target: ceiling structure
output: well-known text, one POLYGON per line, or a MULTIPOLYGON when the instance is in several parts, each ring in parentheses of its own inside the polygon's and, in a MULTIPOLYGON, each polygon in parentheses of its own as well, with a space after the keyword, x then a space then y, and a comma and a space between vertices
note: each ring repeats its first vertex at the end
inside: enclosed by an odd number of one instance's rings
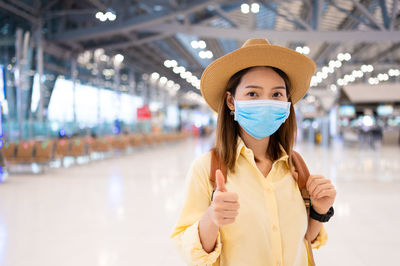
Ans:
MULTIPOLYGON (((188 82, 179 75, 175 73, 173 67, 166 67, 166 60, 176 60, 177 67, 181 66, 198 80, 206 66, 215 59, 240 47, 247 38, 268 38, 272 44, 280 45, 297 50, 307 46, 307 55, 317 63, 317 73, 313 79, 312 90, 340 91, 340 88, 353 84, 361 83, 369 85, 378 82, 395 82, 399 84, 399 75, 392 71, 400 69, 400 0, 263 0, 259 1, 197 0, 144 0, 0 0, 0 39, 0 46, 13 45, 15 42, 11 33, 17 28, 41 33, 45 53, 61 60, 72 61, 88 51, 103 49, 103 53, 111 57, 120 53, 125 57, 122 73, 132 70, 141 75, 155 72, 180 85, 182 91, 192 91, 199 93, 198 82, 188 82), (204 40, 206 48, 193 48, 192 41, 204 40), (212 58, 200 58, 200 51, 206 52, 211 50, 212 58), (368 70, 368 65, 372 65, 373 69, 368 70)), ((52 62, 45 62, 45 68, 67 72, 71 70, 67 64, 65 68, 52 62)), ((81 64, 81 69, 86 67, 90 76, 90 67, 81 64)))

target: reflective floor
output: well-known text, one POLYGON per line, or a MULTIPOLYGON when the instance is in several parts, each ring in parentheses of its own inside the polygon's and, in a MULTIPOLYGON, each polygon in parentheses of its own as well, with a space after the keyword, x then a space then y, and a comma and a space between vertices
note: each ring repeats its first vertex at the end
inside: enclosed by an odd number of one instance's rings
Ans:
MULTIPOLYGON (((0 266, 74 266, 175 265, 184 265, 170 243, 169 236, 179 211, 183 198, 186 171, 194 158, 209 149, 211 142, 205 139, 201 140, 192 139, 187 141, 137 149, 134 154, 62 169, 52 169, 41 175, 11 175, 5 183, 0 183, 0 266)), ((375 150, 368 148, 345 148, 338 142, 328 149, 302 144, 297 147, 308 163, 311 171, 331 178, 336 186, 338 193, 335 205, 336 215, 326 227, 329 235, 328 244, 314 253, 318 265, 396 265, 400 259, 400 212, 400 147, 379 147, 375 150)))

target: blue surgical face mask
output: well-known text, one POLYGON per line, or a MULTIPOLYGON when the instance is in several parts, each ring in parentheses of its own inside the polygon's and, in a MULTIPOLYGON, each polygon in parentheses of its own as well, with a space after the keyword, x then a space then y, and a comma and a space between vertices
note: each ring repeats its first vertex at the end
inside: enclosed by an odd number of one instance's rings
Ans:
POLYGON ((238 101, 234 100, 235 108, 234 118, 245 131, 255 138, 260 139, 267 137, 275 133, 288 117, 290 113, 290 102, 287 102, 275 100, 254 100, 238 101))

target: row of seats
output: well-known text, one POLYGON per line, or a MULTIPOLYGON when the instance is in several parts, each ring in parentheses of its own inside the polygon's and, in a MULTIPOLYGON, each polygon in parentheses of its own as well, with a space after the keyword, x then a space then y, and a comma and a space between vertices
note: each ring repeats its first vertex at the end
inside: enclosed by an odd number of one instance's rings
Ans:
POLYGON ((135 134, 123 135, 107 136, 95 138, 89 137, 77 137, 69 139, 53 139, 41 141, 35 140, 5 143, 2 149, 3 154, 8 164, 34 163, 45 164, 53 160, 62 159, 68 156, 74 157, 87 156, 93 153, 105 153, 113 151, 124 151, 130 147, 135 147, 179 140, 186 138, 189 135, 186 133, 155 133, 151 134, 135 134))

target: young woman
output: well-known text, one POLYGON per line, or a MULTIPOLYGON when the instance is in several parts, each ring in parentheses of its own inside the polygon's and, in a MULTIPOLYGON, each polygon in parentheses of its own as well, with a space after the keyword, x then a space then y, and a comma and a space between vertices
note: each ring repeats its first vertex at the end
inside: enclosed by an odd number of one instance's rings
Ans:
POLYGON ((202 95, 213 110, 218 112, 217 136, 214 151, 226 167, 227 177, 218 169, 215 173, 215 183, 210 181, 211 159, 211 151, 194 160, 188 175, 189 183, 183 208, 173 233, 171 237, 188 265, 215 265, 244 266, 273 265, 313 265, 308 243, 311 242, 313 248, 318 248, 327 241, 327 235, 321 222, 326 222, 334 212, 332 206, 336 195, 336 191, 330 180, 320 175, 311 175, 308 179, 306 187, 310 195, 312 208, 308 217, 304 202, 294 175, 292 152, 296 136, 296 121, 293 105, 305 95, 309 87, 311 77, 315 71, 315 63, 307 57, 287 48, 271 45, 264 39, 250 39, 240 48, 218 59, 208 66, 202 75, 201 84, 202 95))

